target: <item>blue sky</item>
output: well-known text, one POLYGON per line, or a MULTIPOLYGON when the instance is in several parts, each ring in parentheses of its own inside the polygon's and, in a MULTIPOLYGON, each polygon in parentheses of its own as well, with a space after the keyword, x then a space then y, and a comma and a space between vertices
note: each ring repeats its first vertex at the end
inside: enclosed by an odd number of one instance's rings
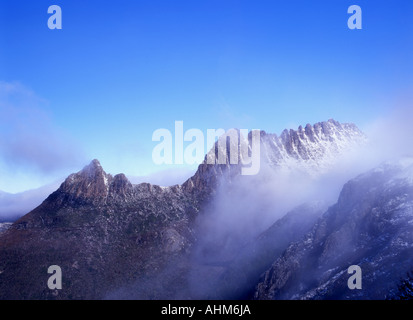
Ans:
POLYGON ((232 128, 260 129, 276 133, 288 128, 333 118, 341 122, 354 122, 362 128, 376 117, 384 115, 411 97, 413 79, 413 1, 336 1, 192 0, 55 1, 45 0, 27 1, 1 0, 0 9, 0 190, 15 192, 39 186, 52 181, 80 168, 94 158, 98 158, 106 170, 112 173, 124 172, 130 175, 146 175, 166 168, 152 164, 151 152, 156 143, 151 141, 152 133, 159 128, 173 129, 175 120, 184 120, 184 129, 232 128), (353 4, 360 5, 363 13, 363 30, 349 30, 347 26, 347 8, 353 4), (63 30, 49 30, 47 8, 54 4, 62 6, 63 30))

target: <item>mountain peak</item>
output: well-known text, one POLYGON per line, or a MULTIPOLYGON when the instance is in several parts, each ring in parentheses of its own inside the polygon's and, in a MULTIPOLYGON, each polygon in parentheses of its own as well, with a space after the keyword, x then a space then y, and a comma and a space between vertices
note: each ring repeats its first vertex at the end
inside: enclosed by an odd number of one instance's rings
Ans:
POLYGON ((119 198, 119 195, 122 199, 133 191, 133 186, 124 174, 118 174, 113 177, 112 175, 106 173, 98 160, 94 159, 80 171, 69 176, 64 182, 58 190, 60 194, 64 194, 71 201, 83 201, 101 204, 109 202, 119 198))
POLYGON ((104 171, 100 163, 97 159, 95 159, 91 161, 89 165, 86 166, 80 171, 90 176, 93 176, 97 174, 101 174, 105 172, 104 171))
POLYGON ((89 166, 96 167, 94 168, 100 167, 100 168, 102 167, 99 161, 100 160, 94 159, 93 159, 89 165, 89 166))
POLYGON ((77 173, 71 174, 64 182, 61 186, 60 191, 67 193, 77 198, 94 198, 92 199, 101 198, 106 198, 108 193, 110 183, 113 179, 111 175, 106 173, 103 169, 100 163, 97 159, 94 159, 89 165, 85 166, 82 170, 77 173))

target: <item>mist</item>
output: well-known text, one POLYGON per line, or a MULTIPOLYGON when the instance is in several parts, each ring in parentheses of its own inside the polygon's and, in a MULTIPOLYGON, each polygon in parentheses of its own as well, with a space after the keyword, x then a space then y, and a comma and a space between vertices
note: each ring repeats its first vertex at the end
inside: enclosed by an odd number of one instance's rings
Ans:
POLYGON ((17 82, 12 83, 0 81, 0 188, 7 192, 20 192, 42 186, 42 181, 52 181, 64 175, 85 162, 85 154, 80 142, 75 140, 64 130, 54 124, 54 119, 48 108, 48 102, 39 96, 31 89, 17 82))
POLYGON ((29 190, 24 192, 13 194, 2 192, 0 192, 0 222, 13 222, 29 212, 38 206, 53 192, 59 187, 61 181, 60 181, 35 189, 29 190))
MULTIPOLYGON (((336 202, 345 183, 359 175, 387 161, 393 161, 403 157, 413 155, 413 140, 410 133, 412 114, 411 109, 401 108, 384 117, 376 118, 365 126, 366 142, 336 158, 334 162, 327 170, 320 172, 305 172, 298 168, 290 170, 270 168, 267 163, 261 163, 260 173, 255 176, 238 176, 232 181, 224 177, 214 200, 199 216, 196 224, 198 239, 192 255, 192 269, 189 275, 190 291, 198 298, 234 298, 234 296, 217 296, 216 292, 220 290, 222 274, 230 272, 231 268, 237 268, 239 257, 255 259, 257 250, 268 251, 264 248, 251 247, 262 234, 289 212, 307 203, 317 202, 323 203, 325 210, 336 202), (216 278, 202 279, 204 275, 210 275, 209 271, 200 272, 202 266, 221 268, 221 272, 217 272, 216 278)), ((241 282, 249 270, 245 270, 237 280, 236 276, 233 281, 241 282)), ((226 283, 230 287, 239 287, 239 283, 233 285, 226 283)), ((277 244, 270 244, 274 250, 277 244)))
POLYGON ((292 241, 298 241, 308 233, 319 218, 327 211, 328 207, 336 203, 344 184, 350 180, 386 161, 391 161, 407 156, 412 156, 413 146, 410 131, 410 120, 413 115, 411 110, 399 108, 384 117, 376 118, 362 128, 367 140, 359 146, 347 151, 336 159, 326 170, 307 172, 298 166, 292 169, 272 168, 266 163, 261 163, 261 169, 258 175, 229 177, 223 176, 213 200, 200 212, 195 221, 195 230, 196 240, 189 254, 183 253, 179 259, 167 265, 159 274, 157 278, 142 282, 138 281, 128 288, 124 288, 109 297, 122 299, 141 296, 137 293, 153 290, 166 294, 165 288, 169 287, 167 296, 161 295, 165 299, 234 299, 251 298, 250 294, 260 277, 292 241), (175 286, 172 292, 169 283, 175 286), (177 273, 180 278, 176 281, 177 273))

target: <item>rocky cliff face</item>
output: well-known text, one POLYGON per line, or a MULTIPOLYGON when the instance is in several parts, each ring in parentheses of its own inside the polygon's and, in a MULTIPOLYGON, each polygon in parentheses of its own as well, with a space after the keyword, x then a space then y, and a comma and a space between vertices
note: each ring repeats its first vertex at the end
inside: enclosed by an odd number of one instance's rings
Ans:
MULTIPOLYGON (((276 170, 298 170, 310 175, 322 173, 327 171, 331 165, 335 163, 340 156, 351 150, 364 144, 367 140, 366 136, 353 124, 346 123, 342 124, 337 121, 330 119, 330 120, 312 125, 307 124, 304 129, 301 125, 297 130, 284 130, 280 136, 260 131, 260 156, 261 168, 267 165, 276 170)), ((238 141, 233 141, 228 139, 226 151, 226 164, 207 165, 208 154, 204 161, 199 167, 195 175, 183 184, 183 188, 189 192, 193 192, 207 194, 213 193, 221 177, 224 176, 226 181, 230 180, 240 175, 242 166, 240 146, 244 138, 237 131, 238 141), (239 143, 235 150, 239 150, 238 165, 230 165, 230 157, 231 143, 239 143)), ((218 159, 218 144, 216 143, 214 147, 209 153, 213 152, 218 159)), ((250 131, 248 138, 249 151, 251 154, 251 145, 252 135, 250 131)))
POLYGON ((394 295, 398 284, 413 267, 413 161, 409 159, 395 164, 386 164, 348 182, 343 188, 337 203, 326 212, 304 239, 289 246, 282 256, 276 259, 272 266, 264 275, 255 292, 255 299, 385 299, 394 295), (350 275, 346 272, 351 265, 359 265, 362 270, 362 290, 350 290, 346 284, 350 275))
MULTIPOLYGON (((113 176, 104 172, 99 161, 95 160, 80 172, 70 175, 59 188, 38 207, 17 221, 0 236, 0 299, 78 299, 127 298, 152 299, 205 297, 204 293, 193 293, 188 277, 188 271, 193 269, 193 247, 197 245, 199 226, 196 222, 202 211, 205 218, 217 192, 226 192, 218 188, 221 180, 227 181, 240 176, 240 165, 201 163, 196 174, 181 186, 163 187, 147 184, 132 185, 123 174, 113 176), (64 290, 51 290, 47 288, 47 268, 51 265, 59 265, 62 269, 64 290)), ((261 132, 261 159, 275 169, 282 167, 292 168, 302 165, 313 170, 318 164, 321 168, 332 161, 350 147, 363 142, 366 137, 353 125, 342 124, 332 120, 296 131, 286 131, 279 137, 261 132)), ((284 239, 281 246, 269 249, 272 253, 281 251, 293 240, 299 238, 300 233, 308 230, 298 228, 296 223, 285 222, 279 234, 289 234, 289 230, 296 230, 293 237, 284 239)), ((233 267, 221 266, 214 268, 207 267, 198 276, 212 275, 217 279, 227 279, 233 267)), ((251 272, 253 278, 270 266, 267 251, 263 253, 265 262, 251 272)), ((225 292, 230 285, 211 295, 215 297, 229 296, 225 292)), ((245 258, 235 256, 232 266, 238 266, 245 262, 245 258)), ((250 277, 250 271, 242 269, 239 274, 246 273, 250 277)), ((217 152, 216 145, 212 152, 217 152)))
POLYGON ((263 155, 272 166, 280 166, 295 169, 305 169, 318 172, 326 171, 339 155, 349 151, 356 146, 366 141, 365 135, 353 124, 342 124, 332 119, 325 122, 317 123, 312 126, 308 123, 304 129, 301 125, 297 130, 284 130, 280 136, 272 134, 265 134, 262 139, 263 155))

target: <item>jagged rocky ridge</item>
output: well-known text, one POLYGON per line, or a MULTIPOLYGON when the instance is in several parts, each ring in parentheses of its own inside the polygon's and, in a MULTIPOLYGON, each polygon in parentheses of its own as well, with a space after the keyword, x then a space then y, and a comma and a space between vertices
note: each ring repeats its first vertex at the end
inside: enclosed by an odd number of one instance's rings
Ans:
MULTIPOLYGON (((65 182, 38 207, 17 221, 0 236, 0 299, 72 299, 137 298, 141 299, 227 297, 232 295, 230 286, 219 288, 214 292, 193 292, 187 278, 193 247, 197 242, 196 219, 214 199, 220 181, 239 177, 239 165, 215 165, 201 164, 194 176, 180 186, 162 187, 146 184, 132 185, 123 174, 112 176, 105 173, 98 161, 95 160, 81 171, 68 177, 65 182), (64 274, 63 281, 64 290, 49 290, 45 285, 49 276, 46 271, 52 263, 61 266, 64 274)), ((325 170, 341 153, 365 140, 364 135, 354 125, 328 121, 296 130, 284 131, 279 137, 261 132, 261 161, 274 168, 301 168, 313 172, 325 170)), ((215 268, 198 266, 205 271, 198 276, 210 276, 216 279, 226 279, 232 269, 231 264, 215 268)), ((285 246, 306 232, 305 228, 284 239, 285 246)), ((265 262, 252 272, 254 277, 269 264, 268 253, 265 253, 265 262)), ((297 224, 284 223, 285 227, 280 234, 296 229, 297 224)), ((282 245, 268 250, 276 255, 282 250, 282 245)), ((232 265, 238 265, 236 259, 246 259, 241 256, 235 259, 232 265)), ((245 292, 237 292, 234 296, 242 296, 245 292)), ((242 274, 251 271, 237 270, 242 274)), ((217 144, 212 152, 217 152, 217 144)))
MULTIPOLYGON (((299 170, 308 174, 318 174, 326 171, 337 159, 341 155, 352 149, 365 143, 367 139, 365 135, 358 129, 356 125, 349 123, 342 124, 337 121, 330 119, 330 120, 312 125, 308 124, 305 127, 299 126, 298 130, 284 130, 280 136, 260 131, 260 154, 261 164, 268 165, 274 169, 293 170, 299 170)), ((222 165, 209 165, 206 163, 207 155, 204 162, 199 167, 195 175, 183 184, 183 188, 189 192, 203 193, 208 194, 213 193, 216 188, 217 181, 224 175, 229 179, 240 174, 240 165, 230 165, 229 156, 230 147, 228 143, 226 164, 222 165)), ((218 146, 216 143, 215 146, 210 152, 215 152, 216 158, 218 155, 218 146)), ((251 152, 251 143, 252 135, 250 131, 248 136, 249 146, 251 152)), ((243 138, 240 137, 238 143, 242 143, 243 138)))

